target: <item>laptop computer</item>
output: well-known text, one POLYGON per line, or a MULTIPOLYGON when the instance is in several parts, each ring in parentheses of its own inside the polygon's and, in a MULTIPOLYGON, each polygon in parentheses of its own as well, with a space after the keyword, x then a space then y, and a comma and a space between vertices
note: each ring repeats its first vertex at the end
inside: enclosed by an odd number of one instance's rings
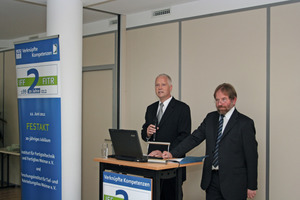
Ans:
POLYGON ((117 159, 131 161, 143 162, 147 162, 148 161, 148 157, 144 155, 143 154, 139 139, 138 134, 136 130, 115 129, 109 129, 109 131, 111 139, 115 154, 114 157, 117 159))
POLYGON ((154 157, 148 156, 143 154, 142 150, 137 131, 136 130, 114 129, 109 129, 109 131, 114 150, 115 154, 115 155, 109 157, 113 157, 117 159, 122 160, 141 162, 149 162, 166 163, 166 161, 161 158, 154 157))

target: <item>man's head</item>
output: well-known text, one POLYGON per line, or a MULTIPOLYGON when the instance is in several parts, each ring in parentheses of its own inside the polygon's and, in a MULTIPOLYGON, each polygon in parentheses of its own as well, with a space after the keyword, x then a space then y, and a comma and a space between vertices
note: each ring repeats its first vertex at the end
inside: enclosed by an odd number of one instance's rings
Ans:
POLYGON ((231 84, 225 83, 224 83, 220 85, 215 89, 214 95, 216 106, 217 109, 219 113, 225 115, 231 108, 235 106, 237 98, 237 94, 234 88, 231 84))
POLYGON ((155 80, 155 92, 158 97, 159 98, 161 102, 163 102, 169 98, 171 97, 172 85, 172 81, 169 75, 165 74, 161 74, 157 76, 155 80))

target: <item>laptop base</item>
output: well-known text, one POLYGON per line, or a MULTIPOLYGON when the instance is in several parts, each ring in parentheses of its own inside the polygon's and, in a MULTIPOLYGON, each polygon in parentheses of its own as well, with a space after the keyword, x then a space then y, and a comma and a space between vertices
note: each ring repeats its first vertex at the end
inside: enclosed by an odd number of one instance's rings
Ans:
POLYGON ((119 160, 131 161, 138 162, 147 162, 148 161, 148 157, 145 156, 141 158, 137 158, 124 156, 119 156, 115 155, 114 157, 119 160))

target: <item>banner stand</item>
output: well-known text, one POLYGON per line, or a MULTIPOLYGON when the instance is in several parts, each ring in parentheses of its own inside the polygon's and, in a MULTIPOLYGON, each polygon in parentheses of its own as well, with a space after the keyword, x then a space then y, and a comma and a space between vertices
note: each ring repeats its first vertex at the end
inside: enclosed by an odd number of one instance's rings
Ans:
POLYGON ((39 200, 41 199, 46 200, 62 200, 61 181, 61 109, 60 62, 59 39, 58 35, 42 39, 18 43, 15 44, 18 102, 19 120, 20 140, 22 199, 39 200))

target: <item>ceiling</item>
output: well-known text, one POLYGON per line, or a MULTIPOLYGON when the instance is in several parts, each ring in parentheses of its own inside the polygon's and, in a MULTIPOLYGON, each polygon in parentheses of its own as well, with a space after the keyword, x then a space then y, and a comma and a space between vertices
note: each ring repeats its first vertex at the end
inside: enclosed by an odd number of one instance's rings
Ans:
MULTIPOLYGON (((11 40, 22 37, 46 32, 46 0, 0 0, 0 40, 11 40)), ((103 11, 119 14, 129 15, 130 14, 167 7, 199 0, 82 0, 84 8, 90 8, 103 11)), ((83 16, 83 24, 110 18, 115 15, 93 11, 88 9, 84 9, 83 16)))
MULTIPOLYGON (((132 14, 148 11, 152 11, 165 8, 178 7, 183 7, 189 4, 196 5, 194 6, 185 7, 185 10, 179 10, 182 11, 191 12, 191 11, 199 13, 199 10, 203 10, 206 12, 215 12, 218 10, 230 10, 239 8, 243 8, 278 2, 288 1, 290 0, 249 0, 245 1, 237 0, 77 0, 83 2, 83 24, 85 24, 106 19, 110 19, 114 17, 112 13, 130 16, 132 14)), ((47 7, 46 9, 47 0, 0 0, 0 50, 6 48, 11 41, 25 37, 46 33, 46 15, 47 7)), ((71 2, 75 0, 67 0, 71 2)))

